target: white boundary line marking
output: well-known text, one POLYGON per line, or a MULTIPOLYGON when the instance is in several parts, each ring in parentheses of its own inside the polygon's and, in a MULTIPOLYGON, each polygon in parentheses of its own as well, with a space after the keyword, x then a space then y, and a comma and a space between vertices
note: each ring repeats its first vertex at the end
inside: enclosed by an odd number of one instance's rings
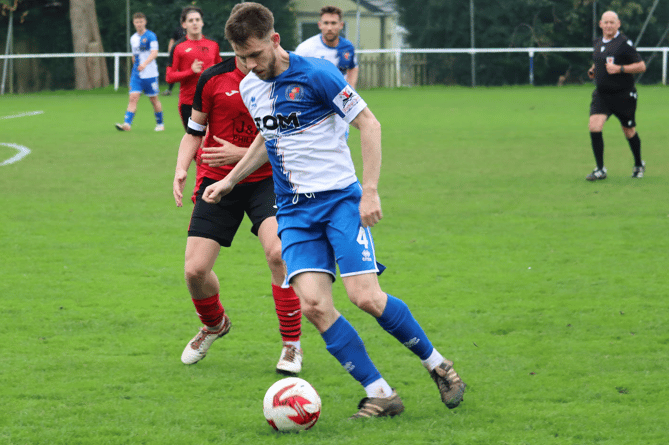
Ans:
POLYGON ((12 164, 19 161, 32 152, 26 147, 21 145, 8 143, 4 143, 0 142, 0 146, 4 146, 16 149, 18 152, 16 155, 0 163, 0 167, 1 166, 12 164))
POLYGON ((39 115, 44 113, 44 111, 39 110, 41 111, 38 111, 26 112, 15 115, 7 116, 0 117, 0 120, 15 118, 27 116, 39 115))
MULTIPOLYGON (((0 142, 0 146, 4 146, 15 149, 19 152, 12 157, 0 163, 0 167, 2 166, 9 165, 15 163, 19 161, 31 153, 30 149, 24 146, 18 144, 6 143, 0 142)), ((41 110, 36 111, 20 113, 21 114, 0 117, 0 120, 22 117, 29 116, 39 115, 45 112, 41 110)))

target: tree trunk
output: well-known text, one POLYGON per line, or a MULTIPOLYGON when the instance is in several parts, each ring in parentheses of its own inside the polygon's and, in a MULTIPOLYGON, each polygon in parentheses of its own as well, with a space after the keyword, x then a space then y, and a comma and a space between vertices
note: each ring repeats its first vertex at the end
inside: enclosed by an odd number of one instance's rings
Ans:
MULTIPOLYGON (((73 40, 74 53, 99 53, 104 52, 97 19, 95 0, 70 0, 70 17, 73 40)), ((81 90, 108 86, 109 78, 105 57, 92 57, 88 58, 74 57, 75 71, 75 89, 81 90)))

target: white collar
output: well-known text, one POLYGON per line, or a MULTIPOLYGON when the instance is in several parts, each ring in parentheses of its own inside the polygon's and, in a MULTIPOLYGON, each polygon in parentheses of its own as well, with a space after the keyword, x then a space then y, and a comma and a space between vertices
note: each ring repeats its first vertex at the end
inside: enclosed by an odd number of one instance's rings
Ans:
POLYGON ((609 39, 608 40, 603 38, 602 41, 604 43, 608 43, 617 37, 620 33, 620 31, 617 31, 616 35, 613 38, 609 39))

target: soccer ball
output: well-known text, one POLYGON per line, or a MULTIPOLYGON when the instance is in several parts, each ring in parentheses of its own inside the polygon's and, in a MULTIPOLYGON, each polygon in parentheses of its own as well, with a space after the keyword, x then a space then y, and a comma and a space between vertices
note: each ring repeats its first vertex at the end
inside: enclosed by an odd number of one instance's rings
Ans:
POLYGON ((318 420, 321 410, 321 400, 316 390, 305 380, 294 377, 290 377, 277 381, 267 390, 263 402, 264 415, 268 422, 275 430, 283 432, 297 432, 311 428, 318 420))

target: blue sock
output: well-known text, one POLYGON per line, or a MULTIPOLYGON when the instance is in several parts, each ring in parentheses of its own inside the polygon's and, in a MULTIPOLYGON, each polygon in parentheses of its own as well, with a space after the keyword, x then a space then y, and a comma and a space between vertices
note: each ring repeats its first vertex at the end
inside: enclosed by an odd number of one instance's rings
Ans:
POLYGON ((378 371, 368 355, 364 345, 358 334, 349 322, 341 315, 330 328, 321 334, 326 344, 327 349, 354 378, 364 386, 368 385, 381 378, 381 374, 378 371))
POLYGON ((134 118, 135 114, 134 112, 126 111, 124 119, 124 122, 128 124, 128 125, 132 125, 132 122, 134 118))
POLYGON ((434 349, 425 332, 412 315, 408 307, 403 301, 388 294, 388 301, 383 313, 377 320, 381 327, 397 339, 408 348, 422 360, 426 360, 430 355, 434 349))
POLYGON ((162 111, 160 112, 153 113, 155 114, 156 122, 158 125, 163 124, 163 113, 162 111))

